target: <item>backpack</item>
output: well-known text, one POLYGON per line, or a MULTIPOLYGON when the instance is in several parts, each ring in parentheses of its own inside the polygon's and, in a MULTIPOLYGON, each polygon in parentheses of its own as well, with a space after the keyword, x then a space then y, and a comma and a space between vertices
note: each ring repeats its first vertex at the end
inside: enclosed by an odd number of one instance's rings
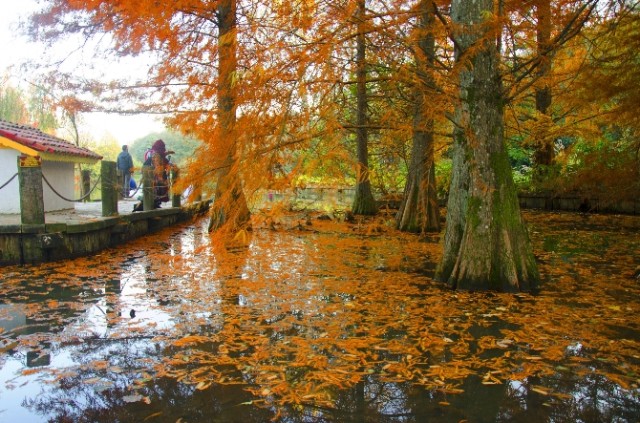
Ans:
POLYGON ((153 150, 150 148, 149 148, 145 151, 144 155, 144 159, 143 162, 147 162, 152 156, 153 154, 153 150))

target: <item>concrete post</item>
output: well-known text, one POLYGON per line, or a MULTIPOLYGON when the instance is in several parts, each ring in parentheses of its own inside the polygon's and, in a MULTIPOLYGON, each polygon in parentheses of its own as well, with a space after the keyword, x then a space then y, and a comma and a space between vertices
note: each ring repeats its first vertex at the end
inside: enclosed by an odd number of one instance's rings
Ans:
POLYGON ((113 216, 118 214, 118 196, 119 188, 116 169, 116 163, 112 161, 107 161, 103 160, 101 163, 101 180, 102 202, 102 216, 104 217, 113 216))
POLYGON ((155 194, 154 196, 153 172, 153 168, 149 166, 143 166, 142 168, 143 180, 142 178, 143 190, 143 210, 145 211, 154 210, 154 202, 155 194))
POLYGON ((174 191, 175 184, 177 180, 178 176, 178 170, 174 168, 172 168, 170 173, 171 183, 171 188, 172 207, 181 207, 181 194, 174 191))
POLYGON ((91 187, 90 183, 90 179, 91 171, 86 169, 85 169, 81 171, 81 181, 83 202, 89 202, 90 200, 90 196, 84 197, 86 194, 87 196, 90 191, 91 187))
POLYGON ((43 198, 42 171, 39 157, 21 156, 18 159, 18 171, 20 198, 21 222, 24 225, 44 225, 45 221, 44 202, 43 198))

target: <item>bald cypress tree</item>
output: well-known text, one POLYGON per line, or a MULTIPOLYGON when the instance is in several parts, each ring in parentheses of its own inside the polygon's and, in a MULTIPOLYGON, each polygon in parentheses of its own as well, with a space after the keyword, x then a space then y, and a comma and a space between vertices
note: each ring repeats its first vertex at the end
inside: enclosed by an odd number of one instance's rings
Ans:
POLYGON ((490 0, 453 0, 451 10, 452 20, 456 29, 454 33, 459 90, 455 118, 452 181, 447 209, 447 222, 443 255, 436 277, 447 282, 454 289, 476 290, 527 291, 537 284, 539 276, 525 225, 521 217, 516 191, 504 141, 504 121, 503 112, 505 100, 499 69, 500 57, 496 41, 496 25, 492 22, 494 1, 490 0))
POLYGON ((414 102, 412 135, 413 139, 410 166, 402 202, 397 217, 398 229, 405 231, 421 233, 426 232, 439 232, 440 224, 435 175, 434 150, 434 137, 433 133, 434 121, 430 110, 429 97, 435 93, 434 69, 435 55, 435 38, 433 33, 435 21, 435 5, 432 1, 422 0, 418 5, 418 24, 414 49, 416 82, 414 102))

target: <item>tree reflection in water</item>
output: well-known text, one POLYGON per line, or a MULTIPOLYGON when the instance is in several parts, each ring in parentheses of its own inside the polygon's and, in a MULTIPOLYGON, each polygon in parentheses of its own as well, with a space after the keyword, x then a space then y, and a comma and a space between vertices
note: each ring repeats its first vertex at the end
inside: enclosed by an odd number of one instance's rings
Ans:
POLYGON ((583 233, 561 227, 558 216, 528 214, 546 283, 537 295, 474 294, 446 291, 424 273, 424 261, 436 262, 440 245, 396 232, 372 233, 364 228, 314 225, 313 231, 285 230, 275 232, 258 228, 243 236, 246 245, 225 246, 210 238, 202 221, 174 232, 167 231, 97 257, 35 267, 9 268, 3 281, 0 322, 3 326, 0 399, 37 369, 43 380, 27 379, 42 392, 26 395, 22 405, 36 421, 111 422, 115 421, 254 422, 273 420, 287 422, 430 422, 635 421, 640 414, 638 330, 639 287, 624 281, 625 252, 638 250, 638 238, 601 228, 598 237, 608 241, 585 243, 585 238, 593 239, 593 227, 583 233), (5 371, 23 356, 23 377, 5 371))

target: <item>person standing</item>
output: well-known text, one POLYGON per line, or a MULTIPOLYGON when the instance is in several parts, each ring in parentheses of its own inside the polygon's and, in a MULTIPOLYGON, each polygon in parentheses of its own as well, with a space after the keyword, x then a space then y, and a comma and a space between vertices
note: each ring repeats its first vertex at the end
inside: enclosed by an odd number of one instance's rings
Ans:
POLYGON ((169 190, 168 177, 172 166, 167 156, 174 153, 173 151, 167 151, 164 141, 158 138, 154 143, 151 149, 153 154, 144 162, 144 165, 152 167, 154 175, 153 181, 154 191, 154 208, 159 208, 161 203, 164 202, 169 201, 169 190))
POLYGON ((133 162, 132 157, 128 151, 128 146, 123 144, 122 149, 117 158, 117 170, 120 177, 123 198, 128 198, 129 196, 131 174, 133 167, 133 162))

